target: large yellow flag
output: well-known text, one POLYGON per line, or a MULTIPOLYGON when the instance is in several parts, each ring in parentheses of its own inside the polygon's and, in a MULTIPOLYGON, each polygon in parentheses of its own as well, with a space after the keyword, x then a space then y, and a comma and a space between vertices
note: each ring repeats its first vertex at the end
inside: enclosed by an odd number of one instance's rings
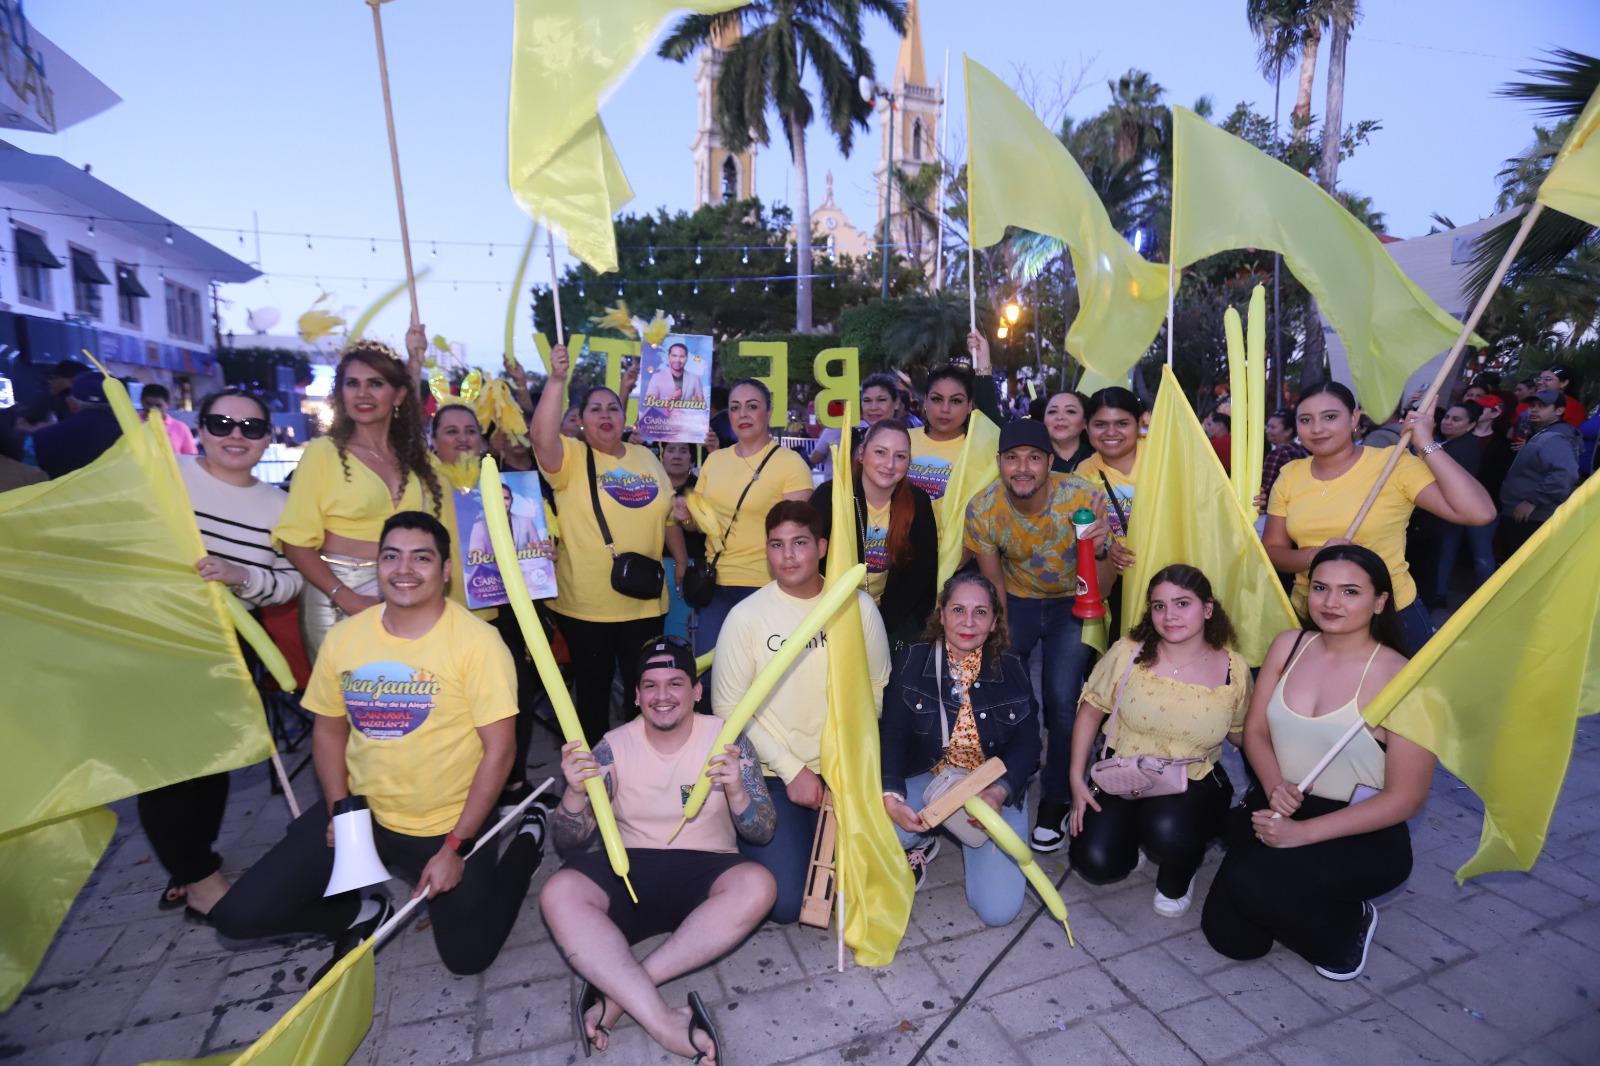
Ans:
MULTIPOLYGON (((826 630, 828 666, 828 712, 821 743, 821 773, 831 792, 836 816, 835 887, 845 901, 845 939, 859 965, 882 967, 892 962, 909 920, 915 882, 883 803, 878 726, 860 608, 845 605, 826 630)), ((833 492, 832 522, 826 566, 828 585, 853 579, 858 554, 855 509, 847 475, 833 492)), ((853 407, 847 413, 841 442, 834 447, 835 470, 849 472, 852 428, 856 419, 853 407)))
POLYGON ((939 548, 938 584, 940 589, 958 567, 963 553, 966 510, 971 499, 999 477, 997 464, 999 429, 987 415, 975 409, 970 415, 961 451, 949 474, 944 495, 933 504, 937 527, 939 548))
POLYGON ((984 247, 1000 240, 1009 225, 1057 238, 1068 244, 1079 296, 1079 309, 1065 340, 1069 352, 1079 363, 1107 379, 1122 379, 1150 345, 1167 310, 1168 269, 1145 261, 1114 228, 1094 188, 1064 145, 1000 79, 979 64, 966 57, 969 222, 973 244, 984 247))
POLYGON ((1496 870, 1528 870, 1537 859, 1567 770, 1577 717, 1600 709, 1600 480, 1592 477, 1442 627, 1363 711, 1367 721, 1393 730, 1428 749, 1483 800, 1485 813, 1478 850, 1456 873, 1459 880, 1496 870))
POLYGON ((118 819, 107 807, 97 807, 84 812, 0 835, 0 907, 4 907, 5 919, 0 922, 0 1011, 9 1010, 37 969, 56 932, 111 839, 118 819))
POLYGON ((1600 136, 1600 89, 1590 99, 1556 158, 1537 195, 1537 200, 1550 207, 1596 226, 1600 226, 1600 136))
POLYGON ((1227 475, 1170 368, 1164 368, 1148 435, 1140 450, 1134 477, 1140 487, 1139 504, 1131 518, 1130 543, 1137 560, 1122 582, 1124 626, 1131 626, 1144 615, 1148 582, 1158 570, 1173 563, 1186 563, 1203 570, 1237 631, 1238 652, 1253 666, 1260 666, 1275 635, 1299 624, 1245 508, 1231 492, 1227 475))
POLYGON ((340 961, 257 1040, 241 1052, 227 1052, 196 1060, 160 1060, 143 1066, 318 1066, 348 1063, 371 1027, 373 1016, 375 982, 374 963, 375 938, 369 938, 340 961))
POLYGON ((619 160, 598 114, 601 97, 618 83, 672 11, 686 8, 707 15, 739 6, 739 0, 559 0, 518 0, 515 11, 508 131, 509 182, 514 195, 526 211, 565 231, 571 252, 601 274, 618 268, 612 215, 633 197, 619 160))
POLYGON ((1179 269, 1216 253, 1245 247, 1279 251, 1292 272, 1316 298, 1345 345, 1360 404, 1378 420, 1396 408, 1407 378, 1426 362, 1450 348, 1462 326, 1409 279, 1368 229, 1311 180, 1184 108, 1174 106, 1173 220, 1172 257, 1179 269))

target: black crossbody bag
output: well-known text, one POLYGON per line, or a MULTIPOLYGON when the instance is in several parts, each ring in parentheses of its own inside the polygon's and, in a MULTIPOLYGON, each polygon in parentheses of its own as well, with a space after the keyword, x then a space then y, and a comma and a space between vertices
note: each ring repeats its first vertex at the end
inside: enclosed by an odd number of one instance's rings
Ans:
POLYGON ((702 568, 691 564, 683 578, 681 588, 684 601, 691 607, 703 608, 711 602, 717 589, 717 564, 726 548, 728 538, 738 519, 743 503, 767 464, 778 451, 781 445, 774 445, 753 472, 751 479, 737 500, 732 517, 722 536, 723 549, 702 568))
POLYGON ((592 504, 597 523, 604 542, 613 559, 610 579, 612 588, 619 593, 634 598, 646 600, 660 597, 664 582, 664 570, 661 561, 636 552, 617 552, 600 504, 593 448, 586 448, 587 470, 592 504))

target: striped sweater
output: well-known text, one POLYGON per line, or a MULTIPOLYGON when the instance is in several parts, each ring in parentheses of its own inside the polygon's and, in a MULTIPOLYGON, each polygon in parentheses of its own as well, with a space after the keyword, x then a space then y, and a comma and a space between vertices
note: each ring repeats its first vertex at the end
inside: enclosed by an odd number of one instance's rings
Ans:
POLYGON ((242 586, 234 590, 241 600, 255 608, 288 602, 300 594, 303 576, 272 546, 270 534, 287 502, 287 494, 275 486, 259 481, 248 487, 231 486, 206 472, 192 455, 177 458, 206 549, 211 554, 244 567, 248 575, 242 586))

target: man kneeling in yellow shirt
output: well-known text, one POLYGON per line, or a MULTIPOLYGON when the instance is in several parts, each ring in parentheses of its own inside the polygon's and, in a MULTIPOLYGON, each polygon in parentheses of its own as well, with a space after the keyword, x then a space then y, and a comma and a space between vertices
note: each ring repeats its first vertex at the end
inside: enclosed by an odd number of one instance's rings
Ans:
POLYGON ((516 681, 513 661, 494 629, 445 596, 450 554, 447 529, 429 514, 406 510, 385 521, 379 543, 377 575, 383 602, 335 625, 325 639, 302 703, 317 715, 313 733, 314 764, 326 803, 314 805, 290 825, 286 836, 240 878, 209 914, 213 925, 230 940, 313 932, 337 939, 333 956, 310 983, 371 934, 393 909, 386 895, 347 892, 324 898, 334 859, 331 809, 349 796, 364 796, 371 812, 377 853, 391 872, 415 884, 414 896, 427 892, 435 942, 446 968, 457 974, 478 974, 493 962, 513 925, 542 853, 546 813, 534 804, 498 863, 492 846, 466 859, 508 777, 515 754, 516 681))

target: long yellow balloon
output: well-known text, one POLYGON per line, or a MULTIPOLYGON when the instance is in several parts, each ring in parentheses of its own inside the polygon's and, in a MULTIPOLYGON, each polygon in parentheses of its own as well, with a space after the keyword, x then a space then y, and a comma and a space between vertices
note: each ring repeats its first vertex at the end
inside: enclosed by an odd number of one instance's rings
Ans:
MULTIPOLYGON (((510 560, 510 565, 500 564, 501 578, 511 606, 567 742, 578 741, 584 750, 589 750, 569 693, 553 657, 542 627, 537 620, 521 569, 506 513, 500 476, 495 459, 487 455, 481 463, 480 488, 484 515, 497 560, 510 560)), ((633 901, 638 902, 628 878, 630 864, 602 778, 594 777, 585 781, 585 787, 611 867, 624 882, 633 901)))
POLYGON ((822 630, 848 599, 854 596, 866 573, 865 564, 858 564, 846 572, 844 579, 823 593, 818 602, 796 628, 776 654, 760 671, 725 721, 711 749, 703 771, 697 778, 684 808, 684 814, 669 839, 669 843, 689 820, 698 815, 709 795, 711 784, 708 774, 710 758, 723 751, 726 746, 735 743, 759 707, 816 633, 822 630))
POLYGON ((1265 368, 1266 354, 1266 296, 1264 287, 1258 284, 1251 293, 1246 323, 1247 391, 1250 396, 1251 418, 1247 426, 1249 437, 1246 454, 1248 476, 1246 482, 1252 497, 1245 500, 1247 508, 1262 483, 1265 452, 1265 421, 1275 408, 1276 401, 1268 403, 1265 368))
POLYGON ((1015 860, 1054 917, 1061 921, 1072 948, 1076 946, 1067 919, 1067 908, 1058 891, 1035 861, 1029 848, 990 805, 979 796, 972 796, 963 803, 965 811, 979 823, 1002 850, 1015 860))
POLYGON ((1231 488, 1243 507, 1248 509, 1256 492, 1249 484, 1248 450, 1251 439, 1250 428, 1258 415, 1248 385, 1247 354, 1243 328, 1238 310, 1229 306, 1224 313, 1225 340, 1228 357, 1232 433, 1229 472, 1231 488))

